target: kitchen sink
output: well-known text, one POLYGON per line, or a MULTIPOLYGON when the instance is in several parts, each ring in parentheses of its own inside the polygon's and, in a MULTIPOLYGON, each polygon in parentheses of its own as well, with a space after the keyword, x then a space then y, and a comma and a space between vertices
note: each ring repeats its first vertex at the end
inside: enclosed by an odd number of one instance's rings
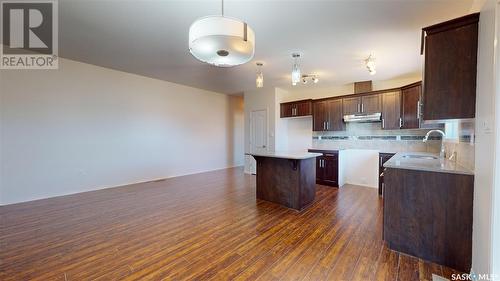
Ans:
POLYGON ((439 157, 428 155, 414 155, 408 154, 410 155, 405 155, 401 157, 406 158, 417 159, 432 160, 437 160, 438 158, 439 157))

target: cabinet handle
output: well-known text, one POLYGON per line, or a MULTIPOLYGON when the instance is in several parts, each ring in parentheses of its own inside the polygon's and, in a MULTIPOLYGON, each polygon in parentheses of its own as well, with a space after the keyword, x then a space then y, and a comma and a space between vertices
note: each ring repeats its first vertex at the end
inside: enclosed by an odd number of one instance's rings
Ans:
POLYGON ((399 127, 402 128, 403 126, 403 121, 401 117, 399 119, 399 127))
POLYGON ((327 120, 326 125, 327 130, 329 130, 330 126, 329 125, 329 120, 328 122, 327 120))
POLYGON ((361 112, 364 112, 364 104, 361 104, 361 112))
POLYGON ((385 121, 383 117, 382 122, 382 128, 385 128, 385 121))
POLYGON ((421 107, 420 100, 418 100, 417 103, 417 119, 420 119, 421 111, 420 113, 421 107))

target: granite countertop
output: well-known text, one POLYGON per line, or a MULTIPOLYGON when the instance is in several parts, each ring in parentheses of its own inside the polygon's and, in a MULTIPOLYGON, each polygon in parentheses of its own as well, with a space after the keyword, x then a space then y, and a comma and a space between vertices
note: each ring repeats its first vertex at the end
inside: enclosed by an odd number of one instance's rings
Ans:
POLYGON ((301 151, 297 152, 293 152, 282 151, 278 152, 272 152, 250 153, 246 153, 247 155, 256 156, 266 157, 279 158, 286 159, 301 160, 305 159, 314 158, 323 155, 320 153, 312 153, 301 151))
POLYGON ((375 150, 379 152, 379 153, 390 154, 394 154, 398 153, 394 151, 383 150, 371 148, 338 148, 334 149, 324 148, 312 148, 308 149, 309 152, 328 153, 328 152, 335 153, 340 152, 338 151, 353 150, 375 150))
POLYGON ((435 172, 451 173, 458 174, 470 175, 474 175, 474 172, 466 168, 461 166, 454 161, 451 161, 447 159, 440 159, 438 154, 429 153, 423 152, 400 152, 395 155, 386 162, 385 161, 384 167, 389 168, 393 168, 415 170, 435 172), (410 158, 404 157, 407 155, 432 156, 438 157, 438 159, 428 159, 410 158))

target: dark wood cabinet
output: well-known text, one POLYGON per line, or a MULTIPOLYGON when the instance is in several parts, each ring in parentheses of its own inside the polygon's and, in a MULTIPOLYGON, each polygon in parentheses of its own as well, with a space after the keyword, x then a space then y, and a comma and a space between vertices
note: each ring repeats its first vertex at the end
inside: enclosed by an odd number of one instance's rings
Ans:
POLYGON ((382 109, 382 98, 381 94, 370 94, 361 97, 361 113, 365 113, 369 114, 374 113, 380 113, 382 109))
POLYGON ((282 118, 295 117, 308 116, 312 115, 312 101, 313 100, 309 99, 308 100, 296 101, 292 102, 282 103, 280 105, 280 117, 282 118))
POLYGON ((393 91, 387 92, 382 94, 382 129, 390 130, 393 129, 400 129, 401 125, 401 120, 400 109, 401 105, 400 96, 400 91, 393 91))
POLYGON ((420 127, 419 112, 418 107, 419 107, 422 85, 421 81, 411 84, 401 88, 401 107, 402 129, 414 129, 420 127))
POLYGON ((343 131, 346 129, 345 124, 343 121, 342 100, 343 99, 338 98, 336 99, 331 99, 327 100, 327 109, 328 113, 327 126, 327 130, 330 131, 343 131))
POLYGON ((364 113, 368 114, 381 112, 381 94, 369 94, 367 95, 352 97, 342 98, 343 106, 343 114, 346 115, 359 114, 364 113))
POLYGON ((330 99, 318 101, 313 102, 313 131, 340 131, 345 130, 345 123, 343 122, 342 105, 342 99, 336 98, 338 99, 330 99))
POLYGON ((326 99, 321 101, 314 101, 313 104, 313 131, 326 131, 326 123, 328 119, 327 103, 326 99))
POLYGON ((396 154, 394 153, 379 153, 379 185, 378 190, 379 196, 383 195, 384 177, 384 170, 385 168, 383 166, 385 162, 386 162, 396 154))
POLYGON ((338 187, 338 151, 316 150, 308 150, 311 152, 323 153, 323 155, 316 158, 316 183, 318 184, 331 186, 338 187))
POLYGON ((357 96, 359 97, 354 97, 344 98, 342 99, 343 107, 343 114, 345 115, 349 115, 361 113, 361 97, 357 96))
POLYGON ((422 101, 423 105, 423 120, 432 120, 475 118, 477 62, 478 30, 479 12, 471 15, 423 28, 423 41, 425 53, 425 60, 422 101))
POLYGON ((401 252, 453 268, 462 272, 470 272, 472 253, 472 236, 474 175, 466 175, 390 168, 386 168, 384 172, 383 229, 383 236, 390 249, 401 252))

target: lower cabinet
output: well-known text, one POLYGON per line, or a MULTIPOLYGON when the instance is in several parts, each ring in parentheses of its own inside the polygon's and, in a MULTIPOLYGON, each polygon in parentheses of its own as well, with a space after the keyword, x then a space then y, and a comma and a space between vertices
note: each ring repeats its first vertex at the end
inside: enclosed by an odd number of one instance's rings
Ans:
POLYGON ((331 186, 338 187, 338 166, 339 168, 338 159, 338 151, 308 150, 311 152, 323 153, 323 155, 316 158, 316 183, 318 184, 331 186))
POLYGON ((386 168, 384 178, 383 237, 390 249, 398 251, 446 266, 464 272, 470 272, 472 253, 472 236, 474 176, 468 175, 390 168, 386 168))

